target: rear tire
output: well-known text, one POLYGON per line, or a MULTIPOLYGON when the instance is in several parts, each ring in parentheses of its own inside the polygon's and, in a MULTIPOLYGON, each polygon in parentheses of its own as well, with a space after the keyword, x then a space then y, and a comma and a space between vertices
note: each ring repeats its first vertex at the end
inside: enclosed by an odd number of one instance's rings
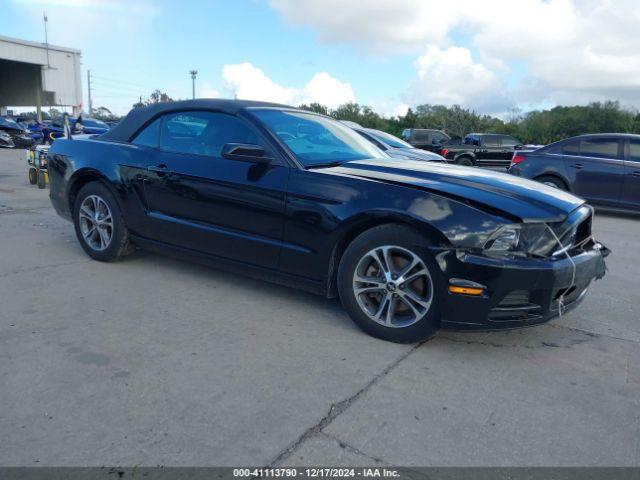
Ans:
POLYGON ((99 261, 109 262, 118 260, 132 252, 134 248, 129 239, 129 233, 115 197, 107 186, 98 181, 94 181, 82 186, 75 200, 73 211, 73 218, 76 235, 84 251, 92 258, 99 261))
POLYGON ((30 167, 28 171, 28 176, 29 182, 31 185, 35 185, 37 182, 37 171, 34 167, 30 167))
POLYGON ((428 250, 428 240, 413 229, 401 224, 385 224, 366 231, 354 239, 344 252, 338 270, 338 290, 342 304, 353 321, 364 331, 372 336, 396 343, 411 343, 431 338, 440 327, 439 294, 443 283, 442 275, 428 250))
POLYGON ((565 184, 561 180, 556 177, 552 176, 543 176, 536 178, 537 181, 546 185, 554 187, 567 192, 567 188, 565 184))
POLYGON ((473 161, 470 157, 465 156, 459 158, 454 162, 457 164, 463 166, 467 166, 471 167, 475 165, 473 161))
POLYGON ((37 172, 37 185, 39 189, 43 189, 46 188, 46 175, 45 171, 41 170, 40 170, 38 171, 37 172))

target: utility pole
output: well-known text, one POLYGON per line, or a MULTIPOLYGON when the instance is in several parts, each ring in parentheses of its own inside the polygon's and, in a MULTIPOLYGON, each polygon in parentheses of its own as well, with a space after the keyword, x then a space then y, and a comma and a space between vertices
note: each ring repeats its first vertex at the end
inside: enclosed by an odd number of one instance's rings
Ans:
POLYGON ((190 72, 192 80, 192 98, 195 99, 195 81, 197 73, 198 73, 197 70, 190 70, 190 72))
POLYGON ((47 25, 48 19, 46 12, 43 12, 43 16, 45 35, 45 46, 47 58, 47 68, 50 68, 49 50, 48 37, 47 25))
POLYGON ((88 94, 88 106, 89 116, 93 115, 92 114, 92 107, 91 86, 91 77, 90 70, 87 70, 87 74, 88 94))

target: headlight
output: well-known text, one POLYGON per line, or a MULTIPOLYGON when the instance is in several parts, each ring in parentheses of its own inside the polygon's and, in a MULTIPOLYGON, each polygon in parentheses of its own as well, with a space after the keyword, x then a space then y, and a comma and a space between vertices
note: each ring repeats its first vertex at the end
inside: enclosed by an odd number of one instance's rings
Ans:
POLYGON ((544 257, 549 255, 555 250, 559 249, 556 239, 546 224, 540 223, 504 225, 490 236, 483 248, 486 253, 495 255, 508 254, 519 256, 535 256, 544 257))

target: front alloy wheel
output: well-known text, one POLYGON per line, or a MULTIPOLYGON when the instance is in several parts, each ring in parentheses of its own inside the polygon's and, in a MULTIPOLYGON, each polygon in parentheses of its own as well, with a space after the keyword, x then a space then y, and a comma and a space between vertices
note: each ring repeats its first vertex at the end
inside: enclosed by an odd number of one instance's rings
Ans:
POLYGON ((375 322, 385 326, 398 328, 407 327, 417 322, 427 314, 431 306, 433 298, 433 284, 430 273, 423 261, 417 255, 405 248, 397 246, 384 245, 369 251, 359 261, 353 276, 353 290, 358 303, 366 315, 375 322))
POLYGON ((415 342, 432 337, 440 327, 440 303, 442 280, 436 263, 429 251, 430 240, 409 226, 401 224, 389 223, 372 228, 362 233, 351 242, 342 256, 338 270, 337 285, 341 301, 353 321, 366 332, 379 338, 400 343, 415 342))

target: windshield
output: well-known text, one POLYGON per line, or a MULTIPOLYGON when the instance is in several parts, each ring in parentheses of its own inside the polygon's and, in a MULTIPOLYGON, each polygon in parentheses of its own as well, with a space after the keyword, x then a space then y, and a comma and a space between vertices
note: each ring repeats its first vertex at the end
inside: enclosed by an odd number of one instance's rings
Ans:
POLYGON ((413 146, 394 136, 388 133, 381 131, 377 130, 367 129, 366 132, 373 137, 379 141, 385 143, 394 148, 414 148, 413 146))
POLYGON ((293 111, 262 109, 256 109, 251 112, 262 121, 291 151, 306 167, 370 158, 387 158, 387 155, 348 127, 335 120, 315 114, 293 111))
POLYGON ((16 122, 12 119, 3 117, 0 117, 0 125, 3 126, 15 129, 23 130, 23 127, 22 127, 16 122))
POLYGON ((99 120, 88 118, 84 118, 80 121, 84 126, 91 127, 108 129, 109 127, 107 124, 99 120))

